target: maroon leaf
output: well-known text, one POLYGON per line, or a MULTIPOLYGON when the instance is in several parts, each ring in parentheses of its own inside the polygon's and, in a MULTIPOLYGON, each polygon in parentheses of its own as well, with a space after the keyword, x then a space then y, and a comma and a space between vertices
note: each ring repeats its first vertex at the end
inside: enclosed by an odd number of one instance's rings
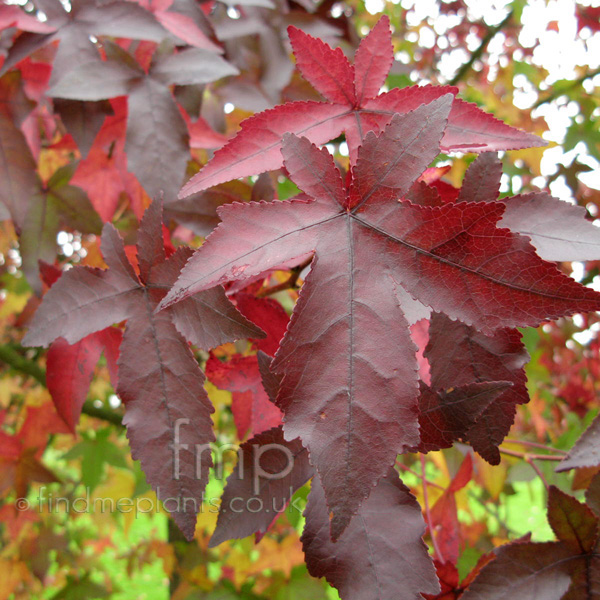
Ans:
POLYGON ((498 600, 509 597, 525 600, 592 600, 600 594, 600 556, 598 552, 598 519, 588 507, 560 491, 554 486, 549 487, 548 518, 559 541, 547 543, 516 542, 500 547, 496 552, 497 557, 484 567, 460 600, 498 600))
POLYGON ((167 260, 163 246, 160 204, 155 203, 146 212, 140 226, 138 245, 139 279, 127 259, 122 241, 112 224, 105 225, 102 240, 102 251, 109 270, 76 267, 66 272, 49 290, 34 317, 24 343, 44 346, 61 336, 72 343, 115 322, 127 319, 119 361, 119 379, 117 392, 125 404, 126 414, 124 419, 134 458, 139 459, 149 482, 160 499, 170 499, 166 506, 186 536, 193 537, 195 521, 208 475, 209 460, 205 460, 203 469, 197 470, 197 452, 203 452, 214 439, 210 415, 213 410, 203 387, 204 377, 187 343, 177 329, 177 324, 196 341, 215 341, 219 343, 247 335, 255 337, 260 333, 231 307, 223 311, 223 291, 188 299, 174 317, 172 310, 154 314, 154 310, 176 277, 186 257, 186 252, 177 252, 167 260), (198 305, 207 316, 205 333, 203 321, 190 324, 192 316, 200 314, 198 305), (164 452, 170 446, 173 452, 164 452))
POLYGON ((168 85, 202 84, 238 72, 220 57, 205 50, 194 48, 156 59, 147 75, 133 57, 115 44, 105 42, 105 47, 109 60, 104 62, 99 59, 72 69, 49 90, 49 95, 61 98, 96 101, 128 94, 127 131, 125 149, 128 159, 128 169, 135 174, 150 196, 158 197, 162 192, 168 203, 174 197, 181 185, 190 155, 188 130, 168 85))
POLYGON ((12 47, 1 69, 0 74, 4 73, 36 50, 55 41, 60 41, 57 53, 54 60, 51 84, 54 84, 74 67, 90 62, 97 53, 89 36, 108 36, 150 40, 159 42, 166 37, 166 31, 153 15, 134 2, 116 1, 98 5, 92 0, 86 0, 81 2, 75 2, 69 12, 65 11, 59 2, 54 3, 49 12, 45 5, 43 9, 48 18, 48 25, 56 32, 48 34, 28 34, 20 36, 12 47))
POLYGON ((281 427, 277 427, 256 436, 241 445, 236 468, 229 477, 223 494, 216 528, 208 546, 213 547, 227 540, 245 537, 254 533, 264 533, 278 514, 284 510, 295 492, 307 482, 313 474, 313 470, 308 460, 308 454, 298 439, 289 442, 284 439, 281 427))
POLYGON ((480 202, 491 202, 497 200, 500 188, 500 181, 502 173, 502 164, 496 153, 486 152, 479 155, 473 163, 467 169, 457 201, 480 202))
MULTIPOLYGON (((408 190, 425 167, 407 148, 418 147, 424 156, 435 156, 443 130, 442 106, 451 107, 443 98, 417 110, 437 133, 437 140, 427 129, 403 138, 404 122, 413 123, 414 115, 396 116, 378 139, 361 148, 347 199, 339 203, 344 186, 331 158, 303 138, 287 137, 284 146, 285 166, 295 182, 315 195, 315 201, 292 201, 225 206, 221 210, 222 223, 185 267, 178 281, 160 306, 166 307, 199 291, 230 280, 246 280, 299 256, 316 253, 286 335, 272 365, 275 372, 284 375, 277 403, 284 413, 284 429, 287 439, 301 437, 323 482, 332 514, 332 535, 337 538, 379 478, 395 460, 396 454, 418 445, 416 360, 406 317, 415 311, 414 298, 431 308, 474 325, 489 335, 500 327, 535 325, 544 319, 598 307, 598 294, 558 272, 555 266, 542 261, 525 239, 495 226, 503 210, 501 203, 462 203, 433 208, 398 203, 391 189, 408 190), (360 164, 374 164, 387 147, 388 172, 362 186, 360 164), (381 444, 368 444, 369 432, 376 432, 381 444), (393 402, 382 402, 379 398, 394 398, 393 402)), ((509 377, 492 377, 491 381, 513 380, 514 374, 509 377)), ((476 439, 479 429, 469 439, 476 439)))
MULTIPOLYGON (((280 151, 283 134, 287 132, 304 136, 315 144, 323 144, 345 131, 352 164, 366 133, 370 131, 380 132, 390 121, 395 114, 404 114, 447 94, 455 95, 458 89, 448 86, 430 86, 399 89, 376 96, 391 66, 391 49, 388 17, 384 16, 361 43, 356 55, 356 65, 352 67, 339 49, 333 50, 321 41, 291 26, 289 32, 298 66, 304 77, 331 102, 326 103, 312 102, 291 102, 255 115, 243 122, 241 131, 227 144, 215 153, 214 158, 182 188, 180 198, 237 177, 256 174, 279 168, 282 164, 280 151)), ((449 123, 441 146, 444 151, 456 150, 481 152, 536 146, 544 143, 541 139, 508 126, 471 104, 455 99, 449 117, 449 123)))
POLYGON ((78 147, 83 159, 87 156, 92 146, 96 136, 104 122, 105 117, 112 114, 109 102, 104 101, 92 102, 86 102, 56 98, 53 102, 54 108, 56 112, 60 117, 68 133, 70 133, 78 147))
POLYGON ((261 376, 263 387, 272 403, 276 404, 276 400, 278 395, 281 384, 281 376, 279 376, 271 370, 271 367, 273 359, 262 351, 257 352, 258 366, 261 376))
POLYGON ((578 440, 556 469, 557 472, 563 472, 574 468, 591 467, 600 465, 600 417, 596 417, 589 427, 578 440))
POLYGON ((584 553, 592 552, 597 542, 598 532, 598 519, 590 509, 562 491, 553 486, 548 499, 548 521, 558 539, 573 546, 574 550, 584 553))
POLYGON ((446 390, 440 390, 434 391, 421 382, 421 392, 419 400, 419 423, 421 440, 417 450, 424 453, 451 447, 455 441, 465 436, 475 426, 479 416, 511 386, 512 382, 503 381, 493 382, 488 381, 466 384, 446 390))
POLYGON ((439 591, 439 586, 435 577, 433 564, 422 539, 425 529, 420 507, 394 471, 390 470, 387 476, 380 481, 341 537, 334 544, 329 537, 329 512, 323 489, 318 477, 314 476, 305 514, 306 523, 302 537, 303 547, 309 572, 315 577, 325 577, 339 592, 342 600, 381 600, 398 597, 400 591, 403 599, 418 600, 422 598, 421 593, 435 593, 439 591))
POLYGON ((23 227, 30 200, 39 190, 40 183, 35 171, 36 164, 23 134, 19 128, 15 126, 9 117, 0 112, 0 173, 3 184, 0 188, 0 202, 6 206, 17 229, 23 227))
POLYGON ((489 336, 457 321, 453 321, 442 314, 433 313, 430 326, 430 341, 424 353, 430 364, 432 390, 440 390, 477 383, 487 382, 494 391, 495 382, 510 382, 513 387, 506 388, 484 410, 464 435, 478 453, 493 464, 499 464, 500 456, 497 447, 508 433, 514 419, 516 405, 528 402, 529 398, 526 386, 526 376, 523 368, 529 357, 521 341, 521 335, 518 330, 502 329, 489 336))
MULTIPOLYGON (((514 543, 500 547, 496 552, 497 558, 483 568, 472 584, 461 596, 461 600, 503 600, 508 597, 520 598, 518 600, 562 600, 571 583, 569 572, 569 562, 573 557, 570 549, 557 542, 545 543, 514 543)), ((589 597, 581 596, 581 600, 589 597)))

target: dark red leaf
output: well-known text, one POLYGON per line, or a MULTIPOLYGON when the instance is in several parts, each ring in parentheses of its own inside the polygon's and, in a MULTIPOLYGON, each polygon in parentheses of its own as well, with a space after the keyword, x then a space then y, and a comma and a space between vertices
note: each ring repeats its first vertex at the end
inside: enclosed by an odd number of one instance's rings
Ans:
POLYGON ((492 382, 488 381, 466 384, 452 388, 434 391, 421 382, 421 392, 419 400, 419 423, 421 440, 417 451, 425 453, 451 447, 454 442, 465 436, 476 424, 477 420, 484 411, 510 388, 512 383, 508 381, 492 382))
POLYGON ((440 590, 435 577, 433 564, 422 539, 425 527, 420 507, 394 471, 390 470, 387 476, 380 481, 341 537, 334 543, 330 540, 329 523, 329 512, 323 488, 318 477, 314 476, 305 514, 306 523, 302 537, 303 547, 309 572, 315 577, 325 577, 339 592, 342 600, 381 600, 398 597, 399 592, 405 600, 421 600, 421 592, 434 594, 440 590))
POLYGON ((588 507, 560 491, 554 486, 550 486, 548 508, 549 521, 560 541, 545 543, 537 543, 517 541, 499 548, 496 552, 497 557, 483 568, 460 600, 497 600, 513 597, 523 600, 592 600, 600 595, 600 557, 598 553, 598 519, 588 507))
POLYGON ((46 345, 60 336, 73 343, 116 322, 127 319, 119 360, 119 378, 117 392, 125 404, 126 414, 124 419, 134 458, 139 459, 150 483, 160 499, 171 499, 166 506, 188 539, 193 537, 196 516, 208 476, 209 457, 198 470, 197 452, 205 452, 214 439, 210 414, 213 410, 203 387, 204 377, 187 343, 175 326, 181 327, 196 341, 212 340, 220 343, 248 335, 260 334, 230 305, 224 309, 225 297, 222 290, 213 290, 207 295, 201 294, 178 307, 176 317, 171 310, 154 314, 155 308, 174 281, 186 257, 186 251, 175 253, 167 260, 163 244, 160 204, 156 203, 149 208, 141 222, 137 249, 141 281, 136 275, 126 256, 122 240, 112 225, 105 225, 102 240, 103 256, 109 268, 105 270, 76 267, 64 273, 47 293, 32 322, 24 343, 46 345), (190 322, 193 315, 204 315, 204 322, 190 322), (164 452, 170 446, 173 452, 164 452))
POLYGON ((308 460, 308 453, 299 440, 285 441, 281 426, 260 434, 241 445, 236 468, 229 477, 223 494, 216 528, 209 545, 213 547, 227 540, 245 537, 254 533, 264 533, 278 514, 284 510, 295 492, 307 482, 313 474, 313 470, 308 460))
POLYGON ((457 201, 478 202, 492 202, 497 200, 500 188, 500 181, 502 173, 502 164, 496 153, 486 152, 479 155, 473 163, 467 169, 457 201))
POLYGON ((473 383, 510 382, 513 386, 505 389, 477 418, 477 422, 465 431, 465 437, 484 458, 493 464, 498 464, 500 457, 497 447, 507 434, 513 423, 516 405, 528 402, 529 398, 526 386, 526 376, 523 368, 529 357, 521 341, 521 335, 518 330, 504 329, 498 330, 491 336, 485 335, 475 329, 457 321, 453 321, 442 314, 433 313, 430 326, 430 340, 425 352, 431 371, 431 386, 433 390, 442 390, 473 383))
MULTIPOLYGON (((397 173, 406 192, 425 168, 406 148, 421 143, 420 154, 435 156, 443 128, 436 124, 437 136, 421 129, 417 137, 397 138, 404 119, 412 123, 412 115, 396 116, 380 137, 361 148, 355 176, 350 185, 358 202, 339 201, 344 186, 331 158, 302 138, 287 136, 284 148, 285 165, 293 181, 315 194, 315 200, 229 205, 221 208, 222 223, 184 268, 178 282, 160 306, 168 306, 196 292, 224 282, 248 279, 300 256, 316 253, 287 332, 273 363, 274 371, 284 376, 277 402, 285 414, 284 431, 289 439, 302 438, 321 477, 332 513, 332 535, 337 539, 371 488, 394 461, 396 454, 418 445, 416 360, 407 321, 422 304, 474 325, 489 335, 499 328, 538 324, 543 319, 599 307, 598 294, 558 272, 555 266, 542 261, 525 239, 495 226, 503 210, 501 203, 463 203, 432 208, 397 202, 395 196, 382 191, 381 177, 362 186, 360 164, 375 164, 374 155, 386 154, 390 167, 384 181, 393 187, 397 173), (368 444, 369 432, 376 433, 381 444, 368 444), (381 403, 379 398, 394 398, 393 402, 381 403)), ((417 110, 423 119, 438 123, 440 106, 449 104, 443 99, 417 110)), ((477 429, 469 438, 483 452, 477 429)), ((510 378, 494 377, 488 381, 510 381, 516 377, 511 371, 510 378)))
POLYGON ((598 534, 598 517, 586 506, 554 486, 552 486, 548 497, 548 521, 558 539, 573 546, 574 553, 578 551, 582 554, 592 552, 597 542, 598 534))

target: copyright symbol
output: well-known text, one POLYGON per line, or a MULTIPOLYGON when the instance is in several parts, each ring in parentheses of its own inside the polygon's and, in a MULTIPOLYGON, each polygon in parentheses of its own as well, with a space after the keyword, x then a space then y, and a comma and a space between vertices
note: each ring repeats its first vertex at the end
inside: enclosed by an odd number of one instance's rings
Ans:
POLYGON ((17 510, 22 511, 27 510, 30 508, 30 504, 28 500, 24 498, 19 498, 16 502, 16 506, 17 510))

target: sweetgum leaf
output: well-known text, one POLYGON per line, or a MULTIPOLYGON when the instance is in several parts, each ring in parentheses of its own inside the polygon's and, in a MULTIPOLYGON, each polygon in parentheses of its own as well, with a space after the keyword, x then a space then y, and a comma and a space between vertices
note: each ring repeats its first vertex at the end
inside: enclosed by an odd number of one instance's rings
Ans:
POLYGON ((309 82, 328 100, 333 103, 353 105, 356 101, 354 86, 355 75, 353 66, 350 64, 340 48, 334 49, 318 38, 311 38, 311 43, 306 44, 307 34, 299 29, 290 25, 288 33, 296 61, 296 65, 305 79, 309 82))
POLYGON ((457 201, 484 202, 492 202, 497 200, 500 188, 500 181, 502 173, 502 164, 496 153, 486 152, 479 155, 467 170, 462 185, 457 201))
POLYGON ((557 472, 563 472, 574 468, 589 467, 600 465, 600 417, 596 417, 588 428, 561 462, 556 469, 557 472))
POLYGON ((105 42, 104 46, 109 60, 101 61, 97 58, 92 62, 73 68, 47 92, 50 96, 75 100, 97 101, 128 94, 127 127, 125 148, 128 170, 134 173, 151 197, 159 197, 162 192, 167 201, 174 198, 182 183, 187 162, 190 158, 188 129, 169 88, 170 84, 201 84, 237 73, 236 69, 220 57, 206 50, 192 48, 156 59, 147 75, 131 55, 113 43, 105 42))
POLYGON ((432 390, 442 390, 478 383, 510 382, 512 386, 505 389, 477 415, 476 422, 464 431, 464 436, 481 456, 493 464, 499 464, 500 456, 497 447, 508 433, 514 419, 516 405, 528 402, 529 398, 526 386, 524 367, 529 357, 521 341, 521 334, 516 329, 501 329, 490 335, 486 335, 463 323, 452 320, 440 313, 434 313, 431 318, 429 333, 430 338, 424 354, 430 365, 432 390))
MULTIPOLYGON (((409 324, 423 317, 415 307, 428 306, 474 327, 489 336, 501 328, 539 324, 543 319, 599 307, 598 293, 579 285, 539 258, 526 239, 496 226, 504 208, 501 203, 460 203, 431 208, 396 201, 424 171, 428 158, 418 159, 413 155, 436 156, 451 104, 451 95, 416 109, 413 114, 395 116, 379 138, 370 132, 359 152, 347 192, 327 150, 319 150, 304 138, 287 135, 283 150, 285 165, 293 181, 315 198, 311 200, 224 205, 220 212, 222 222, 183 270, 175 286, 161 304, 162 309, 194 293, 228 281, 246 280, 300 257, 316 253, 288 329, 272 367, 283 379, 277 402, 283 411, 286 440, 301 437, 321 478, 332 514, 332 536, 337 539, 373 486, 394 461, 396 454, 418 445, 416 351, 410 339, 409 324), (387 157, 382 171, 374 178, 366 165, 375 165, 380 156, 387 157), (427 122, 429 127, 414 129, 415 121, 427 122), (375 431, 381 444, 367 443, 375 431)), ((513 375, 491 377, 487 381, 512 381, 513 375)), ((469 439, 478 439, 479 429, 469 439)), ((476 441, 480 450, 485 441, 476 441)))
POLYGON ((1 75, 36 50, 53 42, 60 41, 54 61, 51 85, 55 84, 75 67, 91 62, 97 54, 90 37, 103 35, 160 42, 169 35, 152 14, 134 2, 119 1, 98 3, 93 0, 86 0, 79 2, 74 2, 70 12, 66 12, 59 2, 51 3, 51 7, 45 6, 42 9, 48 17, 47 25, 56 31, 48 34, 28 34, 20 36, 10 50, 0 71, 1 75))
POLYGON ((462 596, 460 600, 497 600, 514 597, 524 600, 592 600, 600 595, 600 555, 598 545, 598 519, 587 506, 560 491, 554 486, 549 486, 548 519, 558 538, 558 542, 538 543, 517 541, 503 546, 496 550, 496 558, 484 567, 462 596))
POLYGON ((154 310, 174 281, 188 255, 187 251, 177 252, 167 259, 163 245, 160 203, 154 203, 144 214, 138 236, 139 277, 126 257, 122 240, 111 224, 105 225, 102 237, 102 251, 108 270, 76 267, 66 272, 49 290, 34 317, 24 344, 46 345, 61 336, 71 344, 114 323, 127 319, 119 360, 119 377, 117 391, 126 408, 125 423, 134 458, 139 459, 149 482, 156 491, 159 499, 171 499, 167 507, 187 538, 193 537, 197 512, 208 476, 210 458, 197 462, 197 453, 206 451, 207 445, 214 440, 210 415, 213 410, 203 387, 204 375, 177 326, 187 332, 194 341, 222 343, 240 337, 261 335, 259 331, 229 305, 222 290, 188 299, 178 310, 176 318, 171 310, 154 315, 154 310), (202 322, 195 319, 199 314, 205 314, 202 322), (164 452, 169 445, 174 452, 164 452), (204 467, 198 472, 198 463, 204 467))
POLYGON ((573 546, 574 549, 584 553, 592 552, 596 545, 598 536, 598 518, 587 506, 582 504, 572 497, 557 488, 553 487, 548 499, 548 521, 558 539, 573 546))
POLYGON ((582 207, 570 204, 555 198, 544 192, 535 192, 502 199, 506 206, 500 225, 529 237, 539 255, 546 260, 555 261, 600 260, 600 229, 585 218, 586 210, 582 207))
POLYGON ((3 183, 0 187, 0 202, 6 206, 18 231, 23 226, 30 202, 30 198, 38 192, 40 184, 36 172, 36 164, 22 132, 7 115, 0 112, 0 175, 3 183))
POLYGON ((290 318, 279 302, 272 298, 260 298, 248 293, 237 293, 235 299, 237 309, 249 320, 266 332, 266 338, 253 340, 255 347, 259 350, 271 356, 275 354, 279 346, 281 340, 284 336, 288 326, 290 318))
POLYGON ((498 381, 500 382, 479 382, 467 384, 446 390, 440 390, 434 391, 422 382, 419 401, 419 413, 420 443, 417 450, 424 453, 451 447, 455 441, 465 436, 470 429, 475 426, 478 418, 487 408, 511 386, 512 382, 498 381))
POLYGON ((378 484, 341 537, 334 543, 330 540, 328 507, 323 488, 318 477, 314 477, 305 512, 306 524, 301 538, 309 572, 315 577, 325 577, 339 592, 342 600, 386 600, 390 598, 401 598, 405 600, 421 600, 421 593, 435 594, 439 589, 432 562, 422 538, 425 531, 425 526, 419 505, 401 481, 395 471, 391 470, 378 484))
POLYGON ((214 356, 210 357, 206 364, 205 372, 208 378, 216 387, 232 392, 232 410, 239 439, 244 439, 249 430, 256 435, 281 424, 281 412, 270 400, 262 385, 261 377, 256 356, 241 356, 237 355, 227 362, 222 362, 214 356))
MULTIPOLYGON (((592 222, 586 219, 586 210, 582 207, 570 204, 554 198, 545 192, 535 192, 500 199, 506 207, 499 225, 528 237, 539 255, 547 261, 599 260, 600 256, 600 229, 594 226, 592 222)), ((501 173, 501 163, 494 153, 483 153, 472 163, 467 171, 456 201, 481 202, 490 202, 498 199, 501 173)), ((418 198, 419 203, 423 204, 423 199, 418 198)), ((448 197, 449 202, 455 200, 448 197)))
POLYGON ((81 412, 94 372, 95 367, 103 351, 105 351, 109 364, 118 351, 121 341, 121 331, 115 328, 109 328, 93 333, 72 345, 68 344, 64 339, 59 338, 51 345, 47 355, 46 383, 57 411, 73 432, 79 420, 81 412))
POLYGON ((279 512, 283 511, 294 493, 308 481, 313 474, 313 469, 309 463, 307 451, 297 439, 290 442, 285 440, 281 427, 276 427, 254 437, 241 445, 237 465, 229 477, 223 494, 216 528, 208 546, 213 547, 227 540, 245 537, 254 533, 264 533, 279 512))
MULTIPOLYGON (((355 162, 359 148, 367 132, 379 133, 390 121, 395 114, 404 114, 447 94, 455 96, 458 90, 450 86, 432 86, 403 88, 377 95, 392 65, 391 33, 387 16, 383 16, 367 37, 362 40, 356 54, 355 65, 351 65, 340 49, 334 50, 321 41, 292 26, 288 29, 298 67, 302 74, 329 102, 290 102, 257 114, 243 122, 240 132, 221 149, 216 152, 212 160, 184 186, 180 194, 181 198, 231 179, 265 172, 282 167, 280 151, 283 136, 286 132, 304 136, 315 144, 322 144, 336 137, 343 131, 349 146, 351 163, 355 162)), ((472 105, 455 98, 441 147, 445 151, 455 150, 480 152, 512 149, 543 145, 543 141, 536 136, 512 128, 472 105)))

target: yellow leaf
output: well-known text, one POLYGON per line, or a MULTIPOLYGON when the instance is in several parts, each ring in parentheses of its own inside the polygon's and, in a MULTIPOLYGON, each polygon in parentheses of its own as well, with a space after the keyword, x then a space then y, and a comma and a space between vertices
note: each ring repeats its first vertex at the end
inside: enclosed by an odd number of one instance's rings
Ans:
POLYGON ((489 493, 493 500, 497 500, 504 487, 507 474, 507 465, 505 461, 498 465, 493 466, 477 455, 474 455, 476 468, 477 480, 489 493))
POLYGON ((252 564, 250 574, 258 574, 267 569, 283 572, 287 578, 289 577, 293 568, 304 563, 304 555, 298 533, 294 532, 284 538, 280 543, 269 537, 264 537, 258 546, 260 553, 258 560, 252 564))
POLYGON ((135 517, 136 505, 132 498, 135 486, 135 479, 132 472, 120 468, 109 467, 107 479, 96 488, 90 498, 90 508, 93 518, 100 528, 107 527, 114 527, 114 517, 116 513, 121 512, 125 515, 125 523, 124 527, 126 534, 135 517))
POLYGON ((0 600, 7 600, 11 595, 18 588, 20 584, 24 584, 31 579, 31 575, 25 563, 15 560, 8 560, 0 559, 0 600))

